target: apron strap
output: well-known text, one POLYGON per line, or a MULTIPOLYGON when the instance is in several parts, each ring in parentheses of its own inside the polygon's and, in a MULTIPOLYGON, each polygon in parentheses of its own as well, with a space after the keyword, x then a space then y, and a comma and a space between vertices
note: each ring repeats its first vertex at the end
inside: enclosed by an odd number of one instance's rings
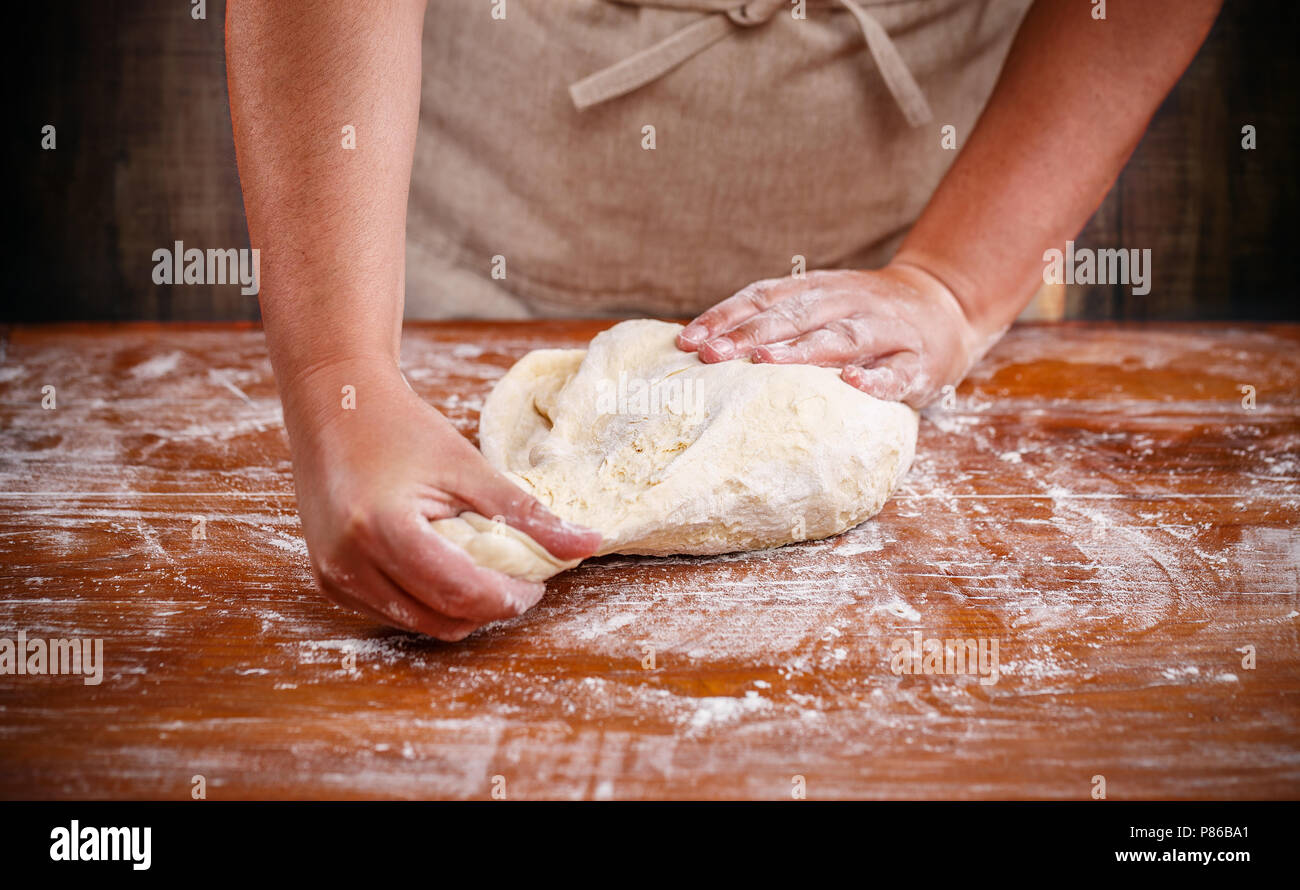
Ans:
MULTIPOLYGON (((714 13, 672 34, 660 42, 571 84, 569 91, 575 106, 580 111, 632 92, 657 79, 718 41, 735 33, 738 28, 758 26, 767 22, 786 4, 786 0, 756 0, 722 9, 718 0, 633 0, 634 5, 697 9, 714 13)), ((910 125, 916 127, 931 121, 932 113, 924 94, 883 26, 855 0, 836 0, 854 16, 881 76, 910 125)))

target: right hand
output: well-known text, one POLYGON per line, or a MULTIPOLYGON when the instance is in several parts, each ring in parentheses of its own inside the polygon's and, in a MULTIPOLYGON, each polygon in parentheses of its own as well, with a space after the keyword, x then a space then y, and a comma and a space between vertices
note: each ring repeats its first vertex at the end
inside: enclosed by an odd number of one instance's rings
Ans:
POLYGON ((486 623, 522 614, 542 597, 545 587, 478 566, 465 552, 429 528, 431 521, 470 511, 502 520, 531 537, 559 559, 583 558, 597 551, 601 534, 563 521, 495 470, 449 421, 412 391, 395 368, 370 363, 330 363, 293 378, 284 391, 285 417, 292 447, 295 483, 302 525, 316 579, 327 598, 385 624, 450 641, 459 640, 486 623), (355 409, 343 409, 341 388, 355 386, 355 409))

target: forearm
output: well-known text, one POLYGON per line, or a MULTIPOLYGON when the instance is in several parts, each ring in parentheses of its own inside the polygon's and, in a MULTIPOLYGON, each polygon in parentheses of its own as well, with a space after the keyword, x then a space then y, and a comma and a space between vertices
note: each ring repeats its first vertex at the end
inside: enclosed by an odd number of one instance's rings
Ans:
POLYGON ((370 4, 324 2, 287 4, 231 1, 227 15, 227 62, 232 121, 251 244, 261 252, 261 309, 271 357, 287 412, 323 366, 397 369, 404 285, 404 233, 407 196, 419 108, 421 31, 425 0, 370 4), (343 126, 355 126, 355 149, 343 147, 343 126))
POLYGON ((1158 0, 1108 4, 1106 21, 1092 20, 1088 4, 1058 0, 1038 0, 1025 18, 988 105, 955 162, 894 259, 919 266, 941 280, 955 294, 976 331, 986 339, 1012 322, 1042 283, 1042 253, 1074 236, 1100 203, 1140 139, 1151 116, 1195 55, 1216 16, 1222 0, 1158 0))

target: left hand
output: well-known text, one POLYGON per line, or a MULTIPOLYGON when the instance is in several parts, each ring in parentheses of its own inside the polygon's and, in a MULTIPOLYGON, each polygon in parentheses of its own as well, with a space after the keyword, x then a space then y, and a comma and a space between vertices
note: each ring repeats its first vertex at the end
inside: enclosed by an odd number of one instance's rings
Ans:
POLYGON ((918 409, 939 394, 944 385, 958 383, 996 337, 982 336, 967 317, 959 301, 943 283, 918 266, 896 263, 874 271, 834 270, 808 272, 804 278, 793 277, 756 281, 697 317, 678 335, 677 344, 683 350, 696 351, 704 363, 749 358, 755 362, 808 364, 843 368, 840 375, 847 383, 877 398, 905 402, 918 409))

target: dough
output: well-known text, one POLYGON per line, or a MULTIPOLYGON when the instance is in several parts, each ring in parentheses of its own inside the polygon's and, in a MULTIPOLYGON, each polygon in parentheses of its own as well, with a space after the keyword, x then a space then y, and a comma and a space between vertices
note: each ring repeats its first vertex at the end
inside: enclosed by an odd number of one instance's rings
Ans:
MULTIPOLYGON (((594 338, 588 350, 537 350, 526 355, 501 379, 486 401, 480 418, 480 444, 488 461, 562 518, 599 530, 604 537, 599 554, 716 554, 834 536, 877 514, 913 460, 919 418, 909 406, 875 399, 843 382, 835 369, 798 365, 754 364, 744 359, 707 365, 674 345, 680 325, 648 320, 622 322, 594 338)), ((482 565, 532 580, 542 580, 578 562, 556 560, 531 538, 503 523, 470 513, 432 524, 482 565)))
POLYGON ((433 521, 432 528, 466 551, 477 564, 530 581, 542 581, 577 564, 580 560, 563 561, 553 556, 532 538, 502 521, 493 521, 475 512, 465 512, 456 517, 433 521))

